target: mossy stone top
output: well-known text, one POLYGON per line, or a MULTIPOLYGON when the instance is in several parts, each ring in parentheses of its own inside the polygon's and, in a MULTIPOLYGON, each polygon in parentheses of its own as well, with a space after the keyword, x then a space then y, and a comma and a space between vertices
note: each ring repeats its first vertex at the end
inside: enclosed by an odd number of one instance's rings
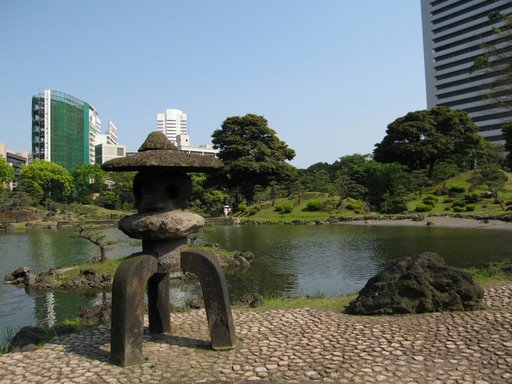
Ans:
POLYGON ((179 152, 174 144, 168 140, 166 136, 161 132, 151 132, 139 149, 137 154, 121 158, 112 159, 101 165, 102 169, 106 171, 130 171, 153 170, 173 170, 185 172, 201 172, 206 173, 221 169, 223 165, 222 161, 215 157, 179 152))

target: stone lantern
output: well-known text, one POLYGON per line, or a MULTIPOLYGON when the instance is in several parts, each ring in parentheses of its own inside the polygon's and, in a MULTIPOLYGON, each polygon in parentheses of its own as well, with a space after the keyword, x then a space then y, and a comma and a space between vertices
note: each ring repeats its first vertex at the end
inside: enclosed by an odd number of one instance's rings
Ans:
POLYGON ((187 249, 187 236, 201 228, 205 221, 201 216, 183 210, 192 193, 192 181, 186 172, 211 172, 223 167, 223 163, 215 157, 182 153, 160 132, 152 132, 135 155, 111 160, 103 164, 102 168, 107 171, 138 171, 133 182, 133 190, 138 213, 120 220, 119 229, 132 238, 142 239, 142 252, 132 254, 120 264, 114 277, 112 292, 111 338, 111 363, 123 366, 143 363, 144 359, 142 353, 143 332, 145 308, 144 295, 147 286, 149 327, 150 334, 166 333, 170 330, 169 273, 178 271, 189 272, 197 276, 201 284, 210 333, 212 348, 218 350, 234 348, 236 340, 225 277, 214 255, 199 251, 187 249))

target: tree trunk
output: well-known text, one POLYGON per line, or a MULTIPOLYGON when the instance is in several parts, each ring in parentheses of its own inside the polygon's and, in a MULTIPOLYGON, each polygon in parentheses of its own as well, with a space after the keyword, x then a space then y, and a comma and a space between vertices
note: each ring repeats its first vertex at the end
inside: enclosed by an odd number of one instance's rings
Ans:
POLYGON ((107 259, 106 255, 106 251, 105 247, 101 247, 100 245, 100 262, 102 262, 106 260, 107 259))

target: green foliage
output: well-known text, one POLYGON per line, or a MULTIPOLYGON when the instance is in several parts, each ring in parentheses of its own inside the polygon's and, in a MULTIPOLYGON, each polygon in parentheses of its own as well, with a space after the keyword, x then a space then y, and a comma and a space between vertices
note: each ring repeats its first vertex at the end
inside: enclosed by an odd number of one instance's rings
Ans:
POLYGON ((322 202, 319 200, 312 200, 307 203, 307 210, 312 211, 318 211, 322 209, 322 202))
POLYGON ((104 231, 99 228, 81 223, 78 226, 79 234, 82 238, 86 239, 99 248, 100 252, 99 261, 102 262, 107 259, 106 252, 110 247, 118 242, 117 240, 109 239, 106 235, 104 231))
POLYGON ((207 214, 217 214, 222 211, 223 206, 227 199, 228 198, 226 194, 220 190, 210 185, 209 185, 207 177, 205 174, 200 174, 194 173, 190 175, 192 180, 192 187, 191 208, 197 211, 206 213, 207 214))
POLYGON ((254 189, 257 184, 265 188, 272 181, 283 180, 292 173, 293 167, 284 161, 291 160, 295 157, 295 152, 276 136, 276 132, 268 126, 267 120, 262 116, 248 114, 242 117, 238 116, 228 117, 223 123, 221 129, 215 130, 212 135, 214 148, 219 149, 218 157, 224 162, 223 177, 216 177, 219 182, 231 189, 238 188, 248 202, 254 201, 254 189))
POLYGON ((247 205, 244 203, 240 203, 238 206, 239 211, 245 211, 247 209, 247 205))
POLYGON ((380 205, 389 203, 392 200, 400 200, 408 191, 407 186, 410 184, 409 175, 406 171, 405 167, 397 163, 380 163, 372 160, 366 163, 363 170, 364 180, 364 185, 367 189, 366 197, 369 203, 380 206, 380 205))
POLYGON ((454 205, 453 210, 454 212, 458 213, 465 212, 466 210, 466 208, 465 207, 455 206, 454 205))
POLYGON ((417 204, 416 208, 415 209, 416 212, 428 212, 432 210, 432 205, 422 204, 417 204))
POLYGON ((471 212, 471 211, 475 211, 476 207, 476 205, 474 204, 469 204, 467 205, 466 206, 466 211, 471 212))
MULTIPOLYGON (((393 198, 385 201, 382 208, 380 209, 380 213, 385 214, 399 214, 404 212, 407 211, 407 207, 403 200, 397 199, 393 199, 393 198)), ((355 212, 362 213, 364 212, 358 211, 355 212)))
POLYGON ((457 196, 457 195, 465 192, 466 190, 467 189, 463 186, 454 186, 456 185, 449 187, 449 195, 452 196, 457 196))
POLYGON ((290 213, 293 211, 294 207, 292 204, 286 203, 288 204, 285 204, 278 206, 275 207, 276 212, 280 212, 286 214, 290 213))
POLYGON ((464 201, 465 199, 466 203, 476 203, 479 201, 480 195, 477 193, 469 193, 464 196, 464 201))
POLYGON ((111 190, 105 190, 98 196, 94 202, 94 204, 107 209, 112 209, 110 210, 116 209, 118 204, 119 204, 119 200, 116 194, 111 190))
POLYGON ((37 159, 27 166, 23 166, 21 171, 20 182, 22 191, 29 193, 30 189, 38 194, 42 194, 42 199, 46 202, 50 199, 63 202, 69 196, 73 184, 73 180, 65 168, 55 163, 37 159))
POLYGON ((96 164, 80 164, 73 170, 72 175, 74 183, 73 186, 73 193, 74 197, 77 201, 86 203, 90 201, 90 195, 93 193, 98 193, 106 188, 106 172, 101 169, 100 165, 96 164))
POLYGON ((447 107, 435 107, 429 110, 411 112, 389 124, 384 138, 381 143, 376 144, 374 152, 374 160, 386 163, 397 162, 415 170, 428 168, 428 174, 429 178, 433 176, 435 165, 442 161, 474 159, 484 151, 483 138, 478 134, 478 129, 466 112, 459 110, 452 110, 447 107))
POLYGON ((459 167, 451 160, 443 161, 438 163, 434 169, 432 176, 432 180, 436 182, 443 182, 442 190, 446 190, 446 181, 450 178, 454 176, 459 172, 459 167))
POLYGON ((471 188, 474 189, 478 187, 485 187, 495 196, 495 201, 501 205, 502 209, 505 209, 502 203, 498 197, 498 193, 504 188, 506 183, 508 179, 507 175, 495 164, 491 164, 489 165, 485 165, 475 173, 471 179, 469 180, 471 184, 471 188))
POLYGON ((428 196, 423 199, 423 203, 426 205, 435 206, 439 201, 440 200, 436 197, 431 195, 429 196, 428 196))
POLYGON ((352 211, 357 214, 364 214, 365 212, 365 210, 363 202, 359 200, 350 200, 345 206, 346 209, 352 211))
POLYGON ((11 167, 3 157, 0 157, 0 189, 6 189, 8 184, 14 180, 14 172, 13 167, 11 167))
POLYGON ((133 182, 136 172, 107 172, 106 176, 108 188, 111 191, 116 195, 117 199, 116 206, 117 206, 123 209, 132 209, 135 204, 132 188, 133 182))
POLYGON ((466 201, 462 199, 461 199, 454 201, 452 204, 453 207, 465 207, 466 205, 466 201))

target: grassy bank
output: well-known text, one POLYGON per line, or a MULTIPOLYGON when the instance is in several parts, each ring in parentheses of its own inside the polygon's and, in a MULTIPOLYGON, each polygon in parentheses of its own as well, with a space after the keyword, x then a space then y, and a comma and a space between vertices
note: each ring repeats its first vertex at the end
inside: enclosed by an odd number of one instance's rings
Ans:
POLYGON ((467 171, 449 179, 445 183, 429 186, 403 197, 405 208, 402 212, 389 214, 370 211, 368 206, 362 201, 349 198, 340 201, 338 196, 323 193, 307 192, 300 199, 296 197, 276 199, 273 204, 269 201, 261 201, 247 207, 235 215, 243 222, 261 222, 270 223, 327 221, 331 218, 353 218, 362 217, 378 219, 384 219, 391 216, 395 217, 417 215, 458 215, 473 215, 493 217, 498 216, 512 215, 512 173, 507 173, 508 180, 503 189, 499 191, 498 196, 502 203, 503 208, 485 188, 471 189, 470 179, 474 176, 474 171, 467 171))
POLYGON ((108 223, 117 224, 119 219, 134 212, 128 211, 114 210, 110 210, 93 205, 83 205, 76 203, 71 204, 57 204, 49 210, 33 207, 15 210, 0 212, 0 223, 7 225, 9 230, 40 229, 55 228, 60 224, 66 226, 76 226, 79 222, 108 223))

